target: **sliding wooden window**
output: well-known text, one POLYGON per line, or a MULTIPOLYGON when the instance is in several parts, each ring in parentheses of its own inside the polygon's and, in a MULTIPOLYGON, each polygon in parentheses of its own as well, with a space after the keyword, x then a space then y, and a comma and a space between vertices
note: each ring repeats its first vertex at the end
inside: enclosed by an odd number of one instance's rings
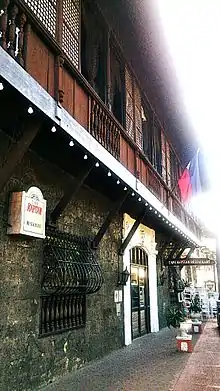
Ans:
POLYGON ((80 67, 80 41, 81 7, 81 0, 24 0, 27 5, 31 10, 39 21, 42 26, 59 44, 68 58, 78 70, 80 67))
POLYGON ((110 103, 110 109, 118 121, 123 125, 124 123, 124 64, 122 59, 114 43, 111 41, 110 48, 110 103))
POLYGON ((126 130, 129 135, 135 142, 140 149, 143 149, 143 143, 142 120, 142 108, 141 95, 140 90, 133 76, 126 67, 125 72, 125 83, 126 105, 126 130))
POLYGON ((106 74, 107 66, 107 52, 108 48, 107 31, 105 24, 99 11, 92 0, 82 0, 82 8, 81 31, 81 71, 83 75, 101 98, 104 102, 106 100, 107 90, 106 74))
POLYGON ((161 172, 163 180, 167 183, 167 169, 166 146, 166 140, 165 135, 162 131, 161 136, 161 154, 162 152, 161 161, 161 172))

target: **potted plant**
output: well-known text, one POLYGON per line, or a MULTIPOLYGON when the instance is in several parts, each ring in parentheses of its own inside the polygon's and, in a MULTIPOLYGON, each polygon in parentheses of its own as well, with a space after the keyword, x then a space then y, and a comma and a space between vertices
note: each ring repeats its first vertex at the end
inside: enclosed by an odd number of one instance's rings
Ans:
POLYGON ((180 328, 180 324, 185 321, 186 317, 186 313, 182 305, 173 305, 167 308, 166 317, 167 325, 170 329, 171 325, 174 328, 180 328))
POLYGON ((201 307, 199 295, 195 295, 191 302, 189 310, 191 319, 199 321, 198 320, 200 319, 201 315, 202 307, 201 307))
POLYGON ((192 335, 188 335, 188 333, 192 328, 192 324, 187 322, 186 320, 187 316, 187 312, 185 308, 184 307, 183 303, 178 303, 178 305, 170 306, 167 310, 166 315, 167 325, 170 329, 171 326, 177 329, 178 329, 178 335, 176 336, 177 348, 179 351, 192 352, 192 335))

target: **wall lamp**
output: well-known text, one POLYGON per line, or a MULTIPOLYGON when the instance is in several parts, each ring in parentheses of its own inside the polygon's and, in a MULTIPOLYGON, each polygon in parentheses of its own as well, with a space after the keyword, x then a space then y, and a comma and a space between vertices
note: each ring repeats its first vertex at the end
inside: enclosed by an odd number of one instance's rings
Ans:
POLYGON ((118 285, 121 285, 125 286, 127 282, 130 275, 129 271, 128 270, 126 266, 125 270, 118 274, 118 285))

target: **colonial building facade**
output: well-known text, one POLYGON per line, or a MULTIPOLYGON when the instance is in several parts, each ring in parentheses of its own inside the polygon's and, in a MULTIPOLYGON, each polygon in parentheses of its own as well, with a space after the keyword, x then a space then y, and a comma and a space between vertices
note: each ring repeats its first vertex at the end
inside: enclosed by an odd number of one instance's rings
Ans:
POLYGON ((151 64, 158 46, 151 44, 145 54, 140 39, 149 43, 152 35, 140 31, 140 24, 136 23, 131 1, 125 6, 121 1, 60 0, 5 0, 0 3, 0 161, 0 265, 1 353, 0 390, 32 390, 113 350, 132 343, 133 339, 166 326, 165 311, 170 302, 178 300, 180 267, 168 266, 168 261, 180 257, 184 250, 191 252, 200 245, 200 228, 181 203, 177 182, 191 151, 183 123, 177 118, 174 103, 168 109, 161 84, 169 87, 169 80, 151 64))

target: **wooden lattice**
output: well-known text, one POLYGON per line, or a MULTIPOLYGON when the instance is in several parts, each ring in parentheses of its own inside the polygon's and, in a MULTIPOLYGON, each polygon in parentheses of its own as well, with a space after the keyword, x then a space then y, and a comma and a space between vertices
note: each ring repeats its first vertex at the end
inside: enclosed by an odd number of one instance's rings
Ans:
POLYGON ((148 172, 149 182, 149 186, 151 190, 157 198, 161 199, 161 188, 159 180, 158 180, 154 174, 150 171, 148 172))
POLYGON ((63 0, 63 18, 62 41, 62 46, 65 53, 75 66, 79 69, 80 63, 79 59, 80 51, 79 37, 80 33, 80 0, 63 0))
POLYGON ((48 32, 55 38, 56 32, 56 28, 57 10, 56 8, 57 4, 57 0, 24 0, 25 2, 41 22, 48 32))

